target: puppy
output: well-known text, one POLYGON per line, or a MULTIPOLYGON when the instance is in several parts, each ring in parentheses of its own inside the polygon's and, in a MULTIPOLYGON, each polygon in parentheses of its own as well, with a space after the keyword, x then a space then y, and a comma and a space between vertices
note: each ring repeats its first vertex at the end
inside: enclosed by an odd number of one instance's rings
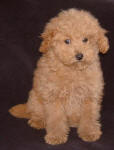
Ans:
POLYGON ((60 12, 56 17, 51 19, 49 23, 46 24, 44 31, 41 36, 43 40, 41 44, 40 51, 43 55, 38 62, 34 74, 33 83, 33 87, 30 92, 28 100, 26 104, 22 104, 15 106, 9 110, 12 115, 16 117, 24 118, 28 118, 28 124, 32 127, 39 129, 45 128, 47 133, 45 137, 46 143, 54 145, 64 143, 67 141, 70 127, 76 127, 79 136, 82 140, 91 142, 99 139, 102 133, 101 131, 100 116, 100 111, 103 94, 103 90, 104 86, 103 76, 99 59, 99 52, 105 54, 108 50, 109 46, 107 37, 105 36, 106 30, 101 27, 97 19, 90 14, 89 12, 81 10, 74 9, 70 9, 65 11, 60 12))

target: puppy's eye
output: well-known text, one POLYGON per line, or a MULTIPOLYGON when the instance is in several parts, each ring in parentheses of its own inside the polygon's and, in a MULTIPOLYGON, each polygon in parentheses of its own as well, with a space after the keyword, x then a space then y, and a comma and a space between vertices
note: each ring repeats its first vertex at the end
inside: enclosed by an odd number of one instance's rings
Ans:
POLYGON ((85 38, 82 40, 85 44, 88 40, 88 38, 85 38))
POLYGON ((66 39, 64 42, 67 44, 70 44, 71 42, 71 40, 70 39, 66 39))

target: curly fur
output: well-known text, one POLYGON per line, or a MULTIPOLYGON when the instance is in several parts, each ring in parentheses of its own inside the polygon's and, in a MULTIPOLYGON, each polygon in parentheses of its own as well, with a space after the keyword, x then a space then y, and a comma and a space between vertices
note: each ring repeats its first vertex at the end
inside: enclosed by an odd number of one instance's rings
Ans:
POLYGON ((109 46, 107 37, 105 36, 106 30, 101 27, 97 19, 90 14, 89 12, 81 10, 74 9, 70 9, 65 11, 60 12, 57 16, 51 19, 49 23, 46 24, 44 31, 41 36, 43 40, 41 44, 40 50, 43 54, 43 55, 38 62, 34 73, 33 84, 33 88, 31 89, 27 103, 15 106, 9 110, 11 114, 17 117, 27 118, 30 126, 38 129, 45 128, 47 133, 45 137, 45 141, 50 144, 58 144, 65 143, 67 140, 70 127, 76 127, 80 138, 81 138, 85 141, 95 141, 99 139, 101 135, 101 125, 99 120, 100 118, 101 100, 102 102, 104 83, 103 76, 99 59, 99 52, 104 53, 108 51, 109 46), (79 61, 75 57, 77 53, 82 53, 84 57, 79 61), (66 45, 65 41, 66 39, 70 39, 71 43, 66 45), (83 42, 84 37, 88 39, 88 42, 83 42))

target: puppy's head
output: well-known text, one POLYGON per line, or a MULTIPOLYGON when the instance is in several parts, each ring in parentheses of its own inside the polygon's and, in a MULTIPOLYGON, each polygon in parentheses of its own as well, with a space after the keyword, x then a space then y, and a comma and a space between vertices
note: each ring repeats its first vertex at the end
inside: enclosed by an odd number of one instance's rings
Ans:
POLYGON ((68 65, 75 65, 73 64, 82 65, 86 65, 90 64, 96 60, 97 60, 99 52, 104 53, 103 54, 107 52, 109 47, 108 40, 106 36, 105 37, 106 30, 102 28, 99 24, 97 19, 90 14, 90 13, 86 11, 73 9, 68 9, 70 10, 59 12, 58 16, 50 20, 50 21, 46 26, 44 31, 42 34, 43 41, 40 48, 40 51, 44 53, 53 53, 57 59, 59 59, 63 64, 68 65))

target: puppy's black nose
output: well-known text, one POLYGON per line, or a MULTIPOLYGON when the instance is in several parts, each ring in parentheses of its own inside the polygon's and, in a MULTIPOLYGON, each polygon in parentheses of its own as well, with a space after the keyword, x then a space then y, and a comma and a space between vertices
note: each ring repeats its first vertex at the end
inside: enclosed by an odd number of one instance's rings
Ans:
POLYGON ((81 60, 83 58, 83 54, 81 53, 79 53, 75 56, 77 60, 81 60))

